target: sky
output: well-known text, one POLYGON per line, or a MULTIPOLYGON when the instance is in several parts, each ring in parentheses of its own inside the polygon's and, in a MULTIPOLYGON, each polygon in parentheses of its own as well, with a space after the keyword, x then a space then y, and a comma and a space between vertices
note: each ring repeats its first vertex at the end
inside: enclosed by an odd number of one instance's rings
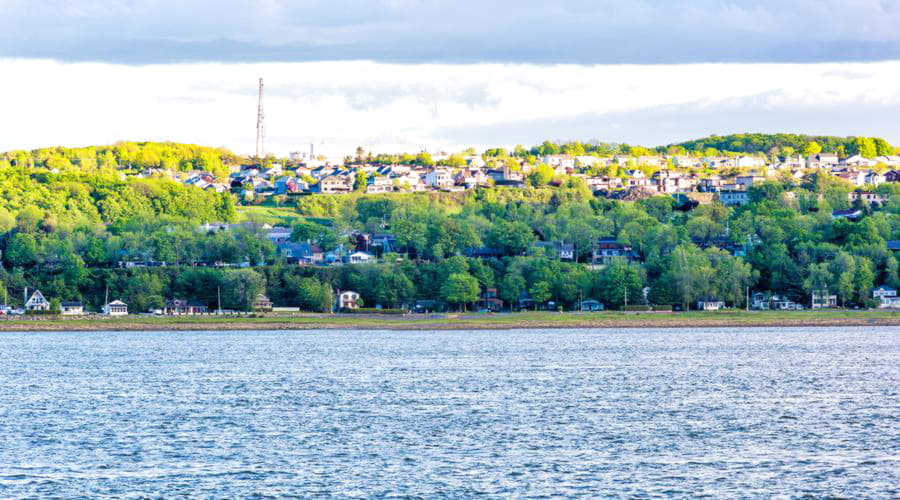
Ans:
POLYGON ((598 140, 655 146, 704 136, 737 132, 787 132, 846 135, 878 135, 900 145, 900 0, 354 0, 0 0, 0 73, 4 92, 0 92, 0 150, 113 143, 118 140, 167 140, 227 147, 243 154, 254 151, 258 77, 266 80, 267 151, 281 155, 315 145, 318 153, 345 155, 358 145, 377 151, 459 150, 468 147, 530 145, 545 140, 598 140))

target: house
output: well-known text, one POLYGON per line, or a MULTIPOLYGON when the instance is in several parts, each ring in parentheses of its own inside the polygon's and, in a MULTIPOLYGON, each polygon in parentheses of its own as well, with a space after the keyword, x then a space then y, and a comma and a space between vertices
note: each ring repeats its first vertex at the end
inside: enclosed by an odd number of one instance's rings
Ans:
POLYGON ((886 201, 885 197, 878 193, 874 192, 853 191, 848 194, 849 201, 852 203, 861 200, 861 202, 869 206, 882 206, 886 201))
POLYGON ((388 233, 376 233, 370 236, 369 246, 374 247, 380 247, 382 252, 385 253, 394 252, 397 248, 397 241, 395 235, 388 233))
POLYGON ((893 252, 895 252, 900 251, 900 240, 888 240, 886 243, 887 249, 893 252))
POLYGON ((557 155, 548 155, 541 158, 540 162, 551 167, 556 171, 563 173, 566 171, 575 169, 576 161, 572 156, 559 154, 557 155))
POLYGON ((162 315, 173 316, 205 314, 209 311, 208 310, 207 306, 188 302, 189 301, 178 299, 171 299, 166 301, 165 305, 162 311, 162 315))
POLYGON ((292 264, 301 264, 306 265, 320 263, 324 258, 324 253, 320 247, 307 243, 299 243, 285 242, 277 245, 276 250, 277 254, 285 259, 292 264))
POLYGON ((334 194, 349 193, 352 189, 352 183, 348 177, 332 175, 321 179, 317 185, 318 192, 324 194, 334 194))
POLYGON ((855 209, 851 209, 847 210, 837 210, 832 212, 832 220, 845 219, 853 221, 859 220, 863 215, 861 210, 855 209))
POLYGON ((587 312, 604 311, 604 305, 598 301, 593 299, 589 299, 580 302, 579 307, 582 312, 587 312))
POLYGON ((267 232, 266 237, 275 244, 282 243, 289 241, 292 232, 292 228, 286 227, 277 226, 272 228, 267 232))
POLYGON ((615 238, 606 237, 598 240, 593 250, 592 260, 594 264, 602 263, 607 265, 616 258, 623 258, 630 261, 638 258, 638 254, 632 250, 632 248, 617 242, 615 238))
POLYGON ((724 308, 724 302, 716 300, 702 300, 697 302, 697 310, 704 311, 717 311, 724 308))
POLYGON ((747 191, 742 190, 733 189, 729 190, 720 190, 717 196, 720 202, 725 206, 742 206, 749 203, 749 196, 747 191))
POLYGON ((346 261, 350 264, 359 264, 371 262, 374 258, 374 256, 368 253, 360 251, 357 251, 347 256, 346 261))
POLYGON ((735 184, 741 189, 747 189, 753 186, 753 185, 765 182, 765 177, 752 175, 747 175, 745 176, 739 176, 735 178, 735 184))
POLYGON ((895 183, 896 182, 900 182, 900 171, 896 170, 892 170, 884 173, 885 182, 895 183))
POLYGON ((799 304, 790 300, 786 297, 775 294, 769 296, 763 293, 755 293, 752 297, 752 308, 756 310, 802 310, 803 308, 802 304, 799 304))
POLYGON ((360 294, 356 292, 347 290, 349 291, 343 291, 338 294, 338 309, 357 309, 361 306, 360 294))
POLYGON ((271 312, 273 308, 273 303, 267 296, 263 294, 259 294, 254 301, 251 308, 255 311, 264 312, 271 312))
POLYGON ((502 310, 504 305, 504 301, 498 298, 498 292, 496 288, 489 288, 484 291, 483 297, 483 301, 484 309, 489 311, 494 312, 502 310))
MULTIPOLYGON (((45 311, 50 311, 50 303, 43 295, 39 290, 36 290, 26 302, 24 307, 26 312, 45 311)), ((27 288, 26 290, 26 297, 27 295, 27 288)))
POLYGON ((105 305, 103 309, 103 314, 110 316, 128 316, 128 309, 127 304, 120 300, 116 300, 105 305))
POLYGON ((393 181, 390 177, 382 176, 376 176, 367 178, 366 189, 366 193, 370 194, 385 193, 393 192, 393 181))
POLYGON ((879 302, 878 308, 900 308, 900 298, 896 289, 885 285, 881 285, 872 292, 873 299, 877 299, 879 302))
POLYGON ((543 249, 553 256, 558 256, 560 260, 574 260, 575 256, 575 249, 574 245, 561 242, 538 242, 534 244, 534 248, 541 248, 543 249))
POLYGON ((84 307, 81 302, 69 301, 65 301, 60 303, 60 313, 64 316, 75 316, 84 314, 84 307))
POLYGON ((811 309, 837 308, 837 299, 836 295, 829 295, 827 291, 817 290, 812 292, 811 303, 811 309))
POLYGON ((449 171, 445 169, 432 169, 430 172, 426 173, 423 179, 426 185, 439 189, 452 187, 454 185, 454 181, 453 177, 449 171))

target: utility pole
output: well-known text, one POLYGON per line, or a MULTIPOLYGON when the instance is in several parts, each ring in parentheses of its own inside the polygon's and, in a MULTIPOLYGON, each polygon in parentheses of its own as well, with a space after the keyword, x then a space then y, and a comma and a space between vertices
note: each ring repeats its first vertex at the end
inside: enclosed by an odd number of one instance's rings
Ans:
POLYGON ((265 156, 265 123, 264 100, 264 82, 263 78, 259 78, 258 112, 256 144, 256 157, 257 161, 261 166, 263 157, 265 156))
POLYGON ((627 310, 628 302, 628 295, 627 284, 625 285, 623 285, 624 293, 624 306, 627 310))
POLYGON ((221 315, 222 314, 221 301, 220 287, 217 287, 217 314, 221 315))

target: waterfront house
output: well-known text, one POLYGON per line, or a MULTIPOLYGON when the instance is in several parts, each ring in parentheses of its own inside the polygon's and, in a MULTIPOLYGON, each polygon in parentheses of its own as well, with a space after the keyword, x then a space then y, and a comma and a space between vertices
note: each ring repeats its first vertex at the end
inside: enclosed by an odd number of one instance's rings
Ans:
POLYGON ((786 297, 778 294, 773 294, 770 296, 760 292, 761 293, 755 293, 752 298, 752 308, 756 310, 803 310, 803 305, 790 300, 786 297))
POLYGON ((589 299, 580 302, 579 307, 582 312, 593 312, 600 311, 604 310, 604 305, 598 301, 593 299, 589 299))
POLYGON ((877 299, 879 302, 878 308, 900 308, 900 298, 896 289, 885 285, 881 285, 872 292, 873 299, 877 299))
POLYGON ((697 310, 702 311, 717 311, 725 307, 724 302, 716 300, 702 300, 697 302, 697 310))
POLYGON ((837 296, 832 294, 828 294, 827 289, 826 291, 818 290, 812 291, 811 304, 811 308, 814 309, 837 308, 837 296))
POLYGON ((254 301, 252 305, 252 310, 260 312, 271 312, 273 309, 273 304, 271 300, 264 294, 259 294, 254 301))
POLYGON ((188 301, 179 299, 171 299, 166 301, 165 306, 162 311, 162 314, 169 316, 173 316, 206 314, 208 310, 207 306, 194 303, 189 303, 188 301))
POLYGON ((360 298, 360 294, 354 291, 346 290, 348 291, 343 291, 338 294, 338 309, 358 309, 361 303, 360 298))
POLYGON ((60 311, 61 315, 66 316, 75 316, 84 314, 84 307, 81 302, 69 301, 65 301, 60 303, 60 311))
POLYGON ((490 311, 494 312, 502 310, 505 302, 498 297, 498 290, 495 288, 489 288, 484 291, 483 297, 483 303, 484 309, 490 311))
POLYGON ((128 309, 127 304, 120 300, 116 300, 111 302, 104 306, 103 311, 104 314, 110 316, 128 316, 128 309))
MULTIPOLYGON (((35 312, 50 311, 50 303, 39 290, 36 290, 26 302, 24 307, 26 312, 35 312)), ((27 290, 26 295, 27 297, 27 290)))

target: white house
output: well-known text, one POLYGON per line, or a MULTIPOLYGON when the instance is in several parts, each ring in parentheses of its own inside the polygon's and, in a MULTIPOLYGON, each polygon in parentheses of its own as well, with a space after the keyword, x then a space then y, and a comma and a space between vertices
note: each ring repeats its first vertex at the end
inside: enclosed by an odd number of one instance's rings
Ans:
POLYGON ((61 315, 66 316, 75 316, 84 314, 84 308, 82 302, 70 302, 66 301, 60 303, 60 309, 61 315))
POLYGON ((701 311, 717 311, 724 308, 724 302, 715 300, 704 300, 702 301, 698 301, 697 305, 697 309, 701 311))
POLYGON ((374 258, 374 256, 365 252, 358 251, 353 253, 348 256, 348 262, 351 264, 358 264, 371 262, 374 258))
POLYGON ((548 155, 541 158, 540 162, 557 169, 574 169, 575 165, 576 159, 569 155, 548 155))
POLYGON ((36 290, 26 302, 25 305, 25 309, 27 312, 38 311, 50 311, 50 304, 40 291, 36 290))
POLYGON ((900 298, 896 289, 885 285, 883 285, 873 290, 872 294, 874 299, 878 299, 880 301, 879 308, 900 308, 900 298))
POLYGON ((120 300, 116 300, 111 302, 104 306, 103 311, 104 314, 110 316, 124 316, 128 315, 128 308, 126 304, 120 300))
POLYGON ((349 291, 343 291, 338 294, 338 309, 358 309, 360 306, 360 294, 356 292, 347 290, 349 291))
POLYGON ((448 170, 442 169, 435 169, 425 174, 423 181, 428 185, 437 188, 448 188, 454 186, 454 180, 452 175, 448 170))

